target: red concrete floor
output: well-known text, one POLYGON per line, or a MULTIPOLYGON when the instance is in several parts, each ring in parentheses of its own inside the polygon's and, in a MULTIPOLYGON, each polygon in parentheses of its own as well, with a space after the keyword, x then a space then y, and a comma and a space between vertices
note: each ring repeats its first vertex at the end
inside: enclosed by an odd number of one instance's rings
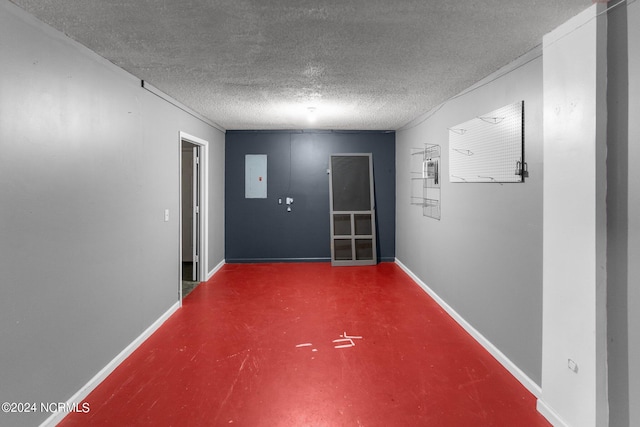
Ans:
POLYGON ((535 398, 476 342, 397 266, 388 262, 371 267, 332 267, 327 263, 226 265, 211 279, 197 288, 185 299, 182 307, 85 399, 91 407, 90 413, 71 413, 60 426, 270 426, 549 426, 535 408, 535 398))

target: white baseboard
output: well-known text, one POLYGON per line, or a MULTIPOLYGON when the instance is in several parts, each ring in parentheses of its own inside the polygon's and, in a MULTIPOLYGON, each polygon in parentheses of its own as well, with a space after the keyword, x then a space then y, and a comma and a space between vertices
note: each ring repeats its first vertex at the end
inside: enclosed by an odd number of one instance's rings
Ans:
POLYGON ((218 271, 224 266, 225 262, 224 258, 223 260, 218 263, 207 275, 206 280, 208 280, 218 271))
MULTIPOLYGON (((71 407, 76 402, 79 406, 85 398, 111 373, 151 335, 180 307, 180 303, 177 302, 151 325, 112 360, 67 401, 67 407, 71 407)), ((39 427, 53 427, 63 419, 68 414, 65 412, 53 412, 39 427)))
POLYGON ((555 427, 566 427, 568 426, 553 409, 548 406, 541 398, 538 398, 536 408, 538 412, 542 415, 555 427))
POLYGON ((541 387, 532 380, 519 368, 496 347, 441 298, 405 265, 396 258, 395 263, 403 270, 428 294, 461 326, 501 364, 526 388, 538 399, 541 397, 542 392, 541 387))

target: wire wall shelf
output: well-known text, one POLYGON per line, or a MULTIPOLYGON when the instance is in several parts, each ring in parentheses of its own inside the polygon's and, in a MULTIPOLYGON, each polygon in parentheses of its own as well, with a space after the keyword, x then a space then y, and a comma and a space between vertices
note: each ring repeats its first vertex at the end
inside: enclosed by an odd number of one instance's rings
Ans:
POLYGON ((411 205, 422 206, 423 216, 440 220, 441 216, 441 173, 440 169, 441 163, 441 152, 440 145, 432 144, 425 144, 424 148, 415 148, 411 150, 411 205))

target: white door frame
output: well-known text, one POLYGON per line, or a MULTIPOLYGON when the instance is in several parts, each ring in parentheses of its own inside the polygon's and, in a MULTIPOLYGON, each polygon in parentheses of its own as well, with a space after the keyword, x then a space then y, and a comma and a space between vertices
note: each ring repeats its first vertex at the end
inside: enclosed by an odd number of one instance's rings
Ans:
MULTIPOLYGON (((209 174, 208 155, 209 143, 205 140, 191 135, 185 132, 180 131, 178 143, 179 183, 179 204, 180 208, 179 233, 179 271, 182 272, 182 261, 183 257, 182 250, 182 188, 182 141, 199 146, 200 165, 199 170, 200 214, 198 216, 199 226, 198 247, 199 258, 197 276, 200 281, 206 281, 208 270, 208 249, 209 245, 208 238, 208 178, 209 174)), ((180 273, 179 287, 178 287, 180 302, 182 305, 182 273, 180 273)))

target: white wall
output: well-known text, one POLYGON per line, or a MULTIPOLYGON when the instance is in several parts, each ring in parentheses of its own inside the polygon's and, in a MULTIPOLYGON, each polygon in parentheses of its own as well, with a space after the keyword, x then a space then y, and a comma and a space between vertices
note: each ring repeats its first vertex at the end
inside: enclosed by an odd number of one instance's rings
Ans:
POLYGON ((606 16, 595 17, 605 5, 595 5, 544 37, 544 215, 543 276, 544 299, 543 322, 542 396, 539 402, 545 410, 551 410, 567 423, 577 426, 604 426, 608 420, 606 382, 606 93, 606 16), (568 368, 569 358, 577 363, 577 373, 568 368))
MULTIPOLYGON (((223 260, 224 133, 141 88, 140 81, 23 12, 6 0, 0 0, 0 56, 2 60, 0 87, 0 402, 65 402, 147 328, 179 302, 179 131, 183 131, 210 142, 209 266, 215 266, 223 260), (164 209, 170 209, 170 222, 164 222, 164 209)), ((50 414, 0 414, 0 425, 37 425, 50 414)))
POLYGON ((418 119, 396 135, 397 178, 396 183, 396 257, 523 373, 528 387, 534 392, 540 383, 541 371, 542 309, 542 63, 539 51, 535 51, 500 72, 512 70, 501 77, 492 76, 471 91, 446 103, 434 113, 418 119), (522 99, 525 103, 525 150, 530 176, 524 183, 499 184, 485 183, 450 183, 448 177, 448 128, 522 99), (441 185, 442 217, 440 221, 422 216, 421 207, 410 205, 410 148, 421 148, 425 143, 440 144, 442 151, 441 185))

